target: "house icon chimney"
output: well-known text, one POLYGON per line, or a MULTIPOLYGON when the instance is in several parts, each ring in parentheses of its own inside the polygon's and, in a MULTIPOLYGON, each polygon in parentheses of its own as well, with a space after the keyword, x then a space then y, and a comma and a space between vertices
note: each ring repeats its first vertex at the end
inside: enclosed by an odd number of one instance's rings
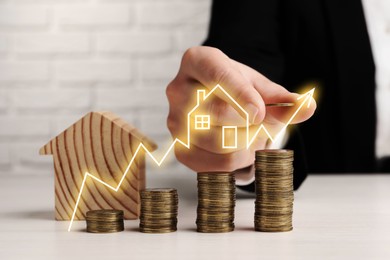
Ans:
POLYGON ((203 100, 204 102, 204 100, 206 96, 206 90, 202 89, 198 89, 197 92, 197 105, 198 107, 203 100))

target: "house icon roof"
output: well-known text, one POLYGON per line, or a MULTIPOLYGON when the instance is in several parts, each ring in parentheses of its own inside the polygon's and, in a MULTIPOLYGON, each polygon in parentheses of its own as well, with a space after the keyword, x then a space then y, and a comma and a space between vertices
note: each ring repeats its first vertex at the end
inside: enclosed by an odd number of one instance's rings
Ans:
POLYGON ((208 97, 209 97, 217 91, 221 91, 225 96, 227 100, 232 105, 237 107, 242 113, 246 115, 246 118, 248 118, 248 114, 246 111, 228 92, 219 85, 216 85, 215 87, 206 94, 206 90, 204 89, 198 89, 197 92, 197 103, 194 107, 189 113, 190 114, 192 114, 200 105, 202 101, 206 101, 208 97))

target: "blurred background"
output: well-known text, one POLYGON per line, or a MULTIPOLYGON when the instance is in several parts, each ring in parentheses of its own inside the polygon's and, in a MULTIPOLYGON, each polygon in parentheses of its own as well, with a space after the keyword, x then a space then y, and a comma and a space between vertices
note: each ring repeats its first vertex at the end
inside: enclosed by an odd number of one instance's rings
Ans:
MULTIPOLYGON (((166 124, 168 105, 165 93, 165 87, 176 74, 179 66, 182 53, 189 47, 201 44, 206 36, 211 0, 11 0, 0 0, 0 174, 17 176, 36 175, 44 176, 53 175, 53 161, 51 156, 39 156, 38 151, 40 147, 91 110, 99 111, 106 110, 112 111, 145 133, 160 145, 157 154, 165 150, 171 140, 166 124)), ((195 174, 180 174, 187 168, 178 165, 172 153, 167 163, 161 170, 149 164, 147 171, 148 177, 173 172, 185 178, 195 178, 195 174)))

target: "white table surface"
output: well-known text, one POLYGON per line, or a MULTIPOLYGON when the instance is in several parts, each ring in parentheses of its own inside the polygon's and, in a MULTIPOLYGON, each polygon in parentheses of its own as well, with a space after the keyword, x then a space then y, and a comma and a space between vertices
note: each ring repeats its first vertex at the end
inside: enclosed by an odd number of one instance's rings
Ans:
POLYGON ((204 234, 195 232, 196 202, 196 188, 195 177, 185 181, 171 181, 171 187, 179 186, 179 223, 177 232, 166 234, 144 234, 137 231, 138 221, 125 221, 125 232, 110 234, 95 234, 85 233, 85 222, 75 222, 73 232, 67 232, 68 222, 53 221, 53 179, 49 177, 0 177, 0 259, 163 259, 284 259, 390 259, 390 175, 326 175, 324 176, 310 176, 295 195, 294 214, 294 230, 286 233, 265 233, 253 231, 254 197, 243 194, 238 197, 236 209, 235 231, 230 233, 216 234, 204 234))

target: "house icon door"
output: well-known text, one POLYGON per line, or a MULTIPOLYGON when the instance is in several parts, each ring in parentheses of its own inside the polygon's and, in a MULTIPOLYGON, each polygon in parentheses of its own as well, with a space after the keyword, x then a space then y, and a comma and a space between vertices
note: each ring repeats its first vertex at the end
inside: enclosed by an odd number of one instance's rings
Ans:
POLYGON ((225 149, 233 149, 237 148, 237 126, 222 126, 222 147, 225 149))

